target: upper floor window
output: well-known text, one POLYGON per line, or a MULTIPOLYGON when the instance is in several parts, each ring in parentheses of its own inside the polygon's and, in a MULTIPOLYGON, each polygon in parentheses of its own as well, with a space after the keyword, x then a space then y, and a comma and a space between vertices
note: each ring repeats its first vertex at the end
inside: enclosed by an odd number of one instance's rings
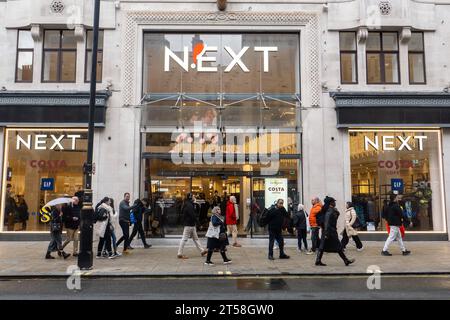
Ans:
POLYGON ((32 82, 33 78, 33 70, 34 48, 34 43, 31 34, 31 30, 18 30, 17 51, 16 63, 15 82, 32 82))
POLYGON ((426 82, 425 64, 424 41, 424 36, 422 32, 412 32, 411 39, 409 43, 408 51, 409 65, 409 80, 410 84, 425 84, 426 82))
POLYGON ((76 82, 76 72, 77 44, 73 30, 46 30, 44 36, 43 68, 42 81, 45 82, 76 82))
POLYGON ((346 84, 354 84, 358 83, 357 70, 357 56, 356 33, 354 32, 340 32, 340 63, 341 79, 341 83, 346 84))
POLYGON ((399 55, 398 34, 395 32, 369 32, 369 34, 366 45, 367 75, 367 84, 400 84, 399 63, 399 55))
MULTIPOLYGON (((85 68, 85 82, 89 82, 91 77, 93 50, 92 52, 93 44, 93 31, 88 29, 86 39, 86 51, 85 55, 86 59, 85 68)), ((97 72, 96 74, 97 82, 102 82, 103 60, 103 52, 104 32, 99 30, 98 48, 97 59, 97 72)))

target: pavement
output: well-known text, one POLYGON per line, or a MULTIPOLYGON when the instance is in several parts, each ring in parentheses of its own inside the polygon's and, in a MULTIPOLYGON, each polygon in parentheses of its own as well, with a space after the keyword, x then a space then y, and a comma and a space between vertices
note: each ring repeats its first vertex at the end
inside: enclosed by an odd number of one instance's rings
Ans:
MULTIPOLYGON (((407 242, 407 248, 413 252, 410 256, 402 256, 398 246, 395 242, 390 249, 392 257, 380 256, 383 242, 366 242, 363 252, 357 252, 355 247, 349 244, 346 253, 348 257, 357 259, 354 265, 346 267, 336 253, 324 254, 323 260, 327 267, 315 267, 315 255, 307 255, 296 250, 296 239, 286 239, 287 245, 286 251, 292 259, 269 261, 267 257, 267 239, 240 238, 241 248, 229 247, 227 255, 234 261, 229 265, 223 265, 219 252, 214 254, 212 260, 217 264, 213 266, 204 266, 204 259, 189 240, 184 252, 190 259, 184 260, 176 258, 179 239, 165 239, 149 239, 152 245, 151 249, 144 249, 140 240, 135 240, 132 245, 136 248, 130 254, 113 260, 105 259, 94 259, 94 270, 82 271, 83 277, 204 277, 231 276, 236 277, 281 276, 286 277, 308 275, 333 276, 340 275, 367 275, 367 269, 379 268, 382 274, 391 275, 450 275, 450 242, 407 242)), ((0 278, 16 278, 67 277, 67 269, 77 264, 76 258, 45 260, 44 257, 48 242, 17 242, 1 241, 0 246, 0 278)), ((65 252, 70 253, 71 243, 65 252)), ((275 251, 275 258, 279 252, 275 251)), ((203 238, 202 243, 207 244, 203 238)))

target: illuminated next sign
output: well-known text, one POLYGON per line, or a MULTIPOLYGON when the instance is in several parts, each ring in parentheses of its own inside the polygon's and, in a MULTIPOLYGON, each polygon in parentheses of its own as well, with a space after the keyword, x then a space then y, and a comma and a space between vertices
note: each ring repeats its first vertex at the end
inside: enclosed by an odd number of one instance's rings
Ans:
POLYGON ((407 137, 399 136, 381 136, 383 137, 375 136, 373 141, 369 137, 365 136, 364 139, 365 150, 368 151, 370 146, 374 149, 378 151, 381 149, 383 151, 400 151, 405 149, 411 151, 416 144, 414 143, 412 147, 411 144, 417 140, 418 144, 418 150, 423 151, 424 146, 424 142, 427 138, 427 136, 405 136, 407 137), (401 144, 396 150, 395 141, 398 140, 401 144))
POLYGON ((60 135, 58 136, 51 134, 50 135, 44 134, 37 134, 35 135, 29 134, 24 138, 18 134, 16 142, 16 150, 20 150, 22 146, 30 150, 65 150, 61 142, 65 139, 71 139, 71 150, 76 150, 76 140, 81 138, 81 135, 77 134, 60 135))

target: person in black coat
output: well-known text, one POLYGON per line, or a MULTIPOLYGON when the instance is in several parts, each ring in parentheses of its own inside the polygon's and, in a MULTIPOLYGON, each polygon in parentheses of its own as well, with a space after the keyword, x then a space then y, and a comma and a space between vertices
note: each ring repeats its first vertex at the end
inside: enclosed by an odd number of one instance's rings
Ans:
POLYGON ((62 216, 63 214, 62 209, 62 205, 58 203, 55 207, 52 212, 52 218, 50 222, 50 230, 51 240, 48 246, 47 252, 45 258, 46 259, 55 259, 51 254, 52 252, 57 251, 59 256, 62 256, 65 260, 71 255, 65 253, 62 248, 62 233, 63 225, 62 216))
POLYGON ((206 260, 205 265, 211 266, 215 264, 211 260, 214 250, 219 250, 223 259, 224 264, 229 264, 233 262, 226 256, 226 248, 229 244, 228 235, 227 237, 225 222, 225 217, 221 213, 220 207, 216 206, 212 210, 213 215, 212 215, 207 233, 206 232, 207 242, 207 247, 208 251, 206 260))
POLYGON ((268 260, 274 260, 273 253, 273 248, 275 239, 279 246, 280 255, 280 259, 289 259, 290 257, 284 253, 284 240, 282 234, 282 229, 285 219, 289 215, 284 207, 284 203, 283 199, 278 199, 275 206, 272 206, 267 216, 267 222, 269 234, 269 247, 268 260))
POLYGON ((151 247, 151 245, 147 244, 145 234, 143 227, 143 218, 148 207, 148 200, 146 199, 145 198, 142 202, 139 198, 134 203, 135 209, 133 210, 133 214, 136 220, 133 226, 133 229, 129 239, 129 243, 131 243, 138 232, 143 243, 145 249, 147 249, 151 247))
POLYGON ((403 215, 403 211, 399 204, 399 200, 398 195, 393 194, 390 198, 390 203, 385 209, 384 215, 390 228, 389 236, 385 243, 384 247, 381 253, 384 256, 393 256, 388 250, 391 243, 397 240, 400 246, 403 255, 409 255, 411 252, 407 250, 403 242, 400 227, 402 226, 404 218, 403 215))
POLYGON ((326 211, 324 219, 324 225, 323 234, 318 252, 316 261, 315 266, 327 266, 321 260, 324 252, 331 252, 338 253, 343 260, 346 266, 354 263, 355 259, 348 259, 345 255, 340 241, 339 240, 337 229, 337 224, 338 218, 340 214, 336 208, 336 200, 331 197, 326 197, 324 201, 324 207, 326 211))
POLYGON ((308 250, 307 235, 307 220, 308 216, 304 209, 304 208, 303 204, 298 204, 298 206, 293 215, 293 224, 297 231, 298 246, 298 250, 302 252, 302 241, 306 251, 308 250))
POLYGON ((80 223, 80 216, 82 207, 80 205, 80 201, 78 197, 75 196, 71 198, 73 202, 70 205, 63 207, 63 217, 62 217, 65 229, 66 229, 66 239, 62 247, 63 249, 73 240, 73 251, 72 255, 75 257, 78 256, 78 247, 79 239, 78 230, 80 223))

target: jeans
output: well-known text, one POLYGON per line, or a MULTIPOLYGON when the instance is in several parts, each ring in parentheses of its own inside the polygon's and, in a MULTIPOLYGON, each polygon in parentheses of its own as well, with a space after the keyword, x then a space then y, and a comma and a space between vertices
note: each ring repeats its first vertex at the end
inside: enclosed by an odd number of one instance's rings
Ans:
POLYGON ((311 237, 312 247, 312 251, 316 251, 316 250, 320 245, 320 240, 319 235, 320 227, 311 227, 311 237))
POLYGON ((279 248, 280 256, 283 256, 284 254, 284 241, 281 230, 277 231, 271 230, 269 228, 269 254, 268 252, 269 257, 273 257, 273 248, 275 240, 277 241, 279 248))
POLYGON ((119 239, 117 243, 117 248, 122 242, 123 241, 124 243, 124 250, 127 250, 129 247, 129 226, 130 226, 128 221, 122 220, 120 220, 119 223, 123 233, 123 236, 119 239))
POLYGON ((48 248, 47 252, 50 253, 56 251, 62 251, 62 235, 60 231, 56 232, 51 232, 51 240, 48 246, 48 248))
POLYGON ((104 245, 108 254, 110 255, 112 254, 111 241, 111 233, 110 226, 109 223, 106 227, 105 231, 104 236, 99 239, 97 254, 99 256, 101 255, 104 245))
POLYGON ((62 249, 64 249, 72 240, 73 242, 73 254, 77 254, 78 252, 78 246, 79 238, 78 229, 66 229, 66 235, 67 237, 63 245, 62 244, 62 249))
POLYGON ((114 253, 117 253, 117 239, 115 233, 115 231, 113 230, 111 230, 112 247, 114 249, 114 253))
POLYGON ((184 247, 189 238, 193 238, 192 239, 197 249, 201 252, 205 251, 204 250, 199 241, 195 226, 185 226, 183 231, 183 235, 180 243, 178 251, 178 255, 182 255, 183 253, 184 247))
MULTIPOLYGON (((344 230, 343 235, 343 237, 341 241, 342 248, 345 249, 349 241, 349 238, 347 234, 346 230, 344 230)), ((356 245, 357 249, 361 249, 363 246, 361 241, 358 235, 351 236, 354 241, 356 245)))
POLYGON ((401 234, 400 227, 396 226, 390 226, 390 232, 388 238, 385 243, 383 250, 384 251, 388 251, 390 244, 396 240, 398 240, 399 244, 400 247, 402 251, 406 251, 405 244, 404 246, 403 240, 401 234))
POLYGON ((308 250, 307 235, 307 230, 305 229, 297 229, 298 247, 298 249, 301 249, 302 247, 302 240, 304 245, 304 246, 306 250, 308 250))
POLYGON ((147 245, 146 240, 145 233, 143 229, 142 222, 136 222, 133 227, 133 228, 129 241, 131 243, 138 232, 144 245, 145 246, 147 245))

